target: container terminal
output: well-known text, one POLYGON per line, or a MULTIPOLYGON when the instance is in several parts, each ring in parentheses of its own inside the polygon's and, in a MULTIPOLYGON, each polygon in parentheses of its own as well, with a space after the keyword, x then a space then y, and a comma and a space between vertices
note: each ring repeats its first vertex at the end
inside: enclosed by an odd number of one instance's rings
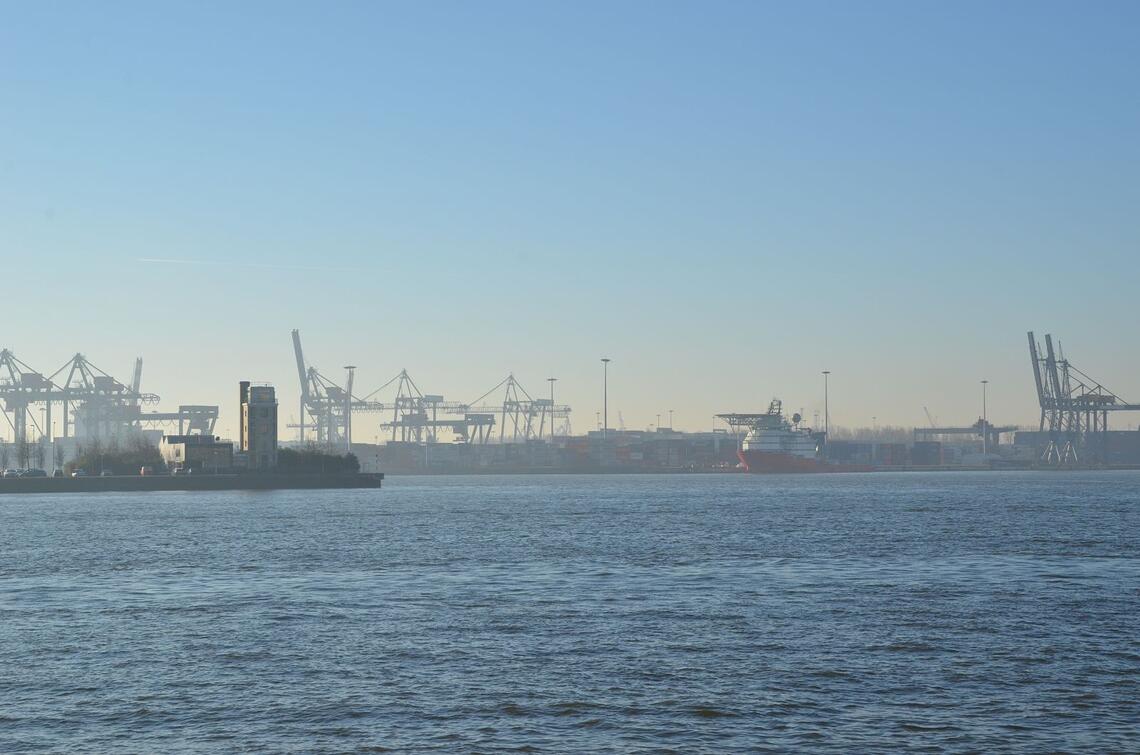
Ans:
MULTIPOLYGON (((577 435, 568 432, 571 407, 554 402, 552 377, 550 398, 533 398, 512 374, 473 402, 450 402, 440 395, 422 393, 405 370, 360 400, 353 395, 353 368, 347 368, 343 385, 306 363, 298 331, 293 331, 294 356, 301 385, 300 416, 309 420, 289 426, 299 431, 298 441, 351 448, 365 468, 396 474, 454 474, 526 472, 745 472, 748 438, 780 411, 778 398, 762 413, 719 413, 720 429, 703 432, 680 432, 660 425, 648 430, 627 430, 619 418, 618 429, 607 427, 577 435), (352 415, 379 415, 381 443, 363 444, 351 442, 352 415), (377 398, 387 389, 391 398, 377 398)), ((892 434, 874 431, 837 433, 811 431, 797 415, 789 442, 818 469, 775 467, 772 472, 897 470, 1056 469, 1140 466, 1140 432, 1109 430, 1109 414, 1140 410, 1140 406, 1123 400, 1062 356, 1051 335, 1045 336, 1044 347, 1028 332, 1031 375, 1041 413, 1037 428, 992 423, 987 415, 959 425, 939 425, 924 407, 928 424, 892 434)))
MULTIPOLYGON (((0 355, 7 372, 0 388, 10 429, 23 433, 17 441, 0 443, 0 494, 107 492, 370 488, 380 488, 383 473, 360 473, 359 464, 351 456, 322 453, 314 455, 278 448, 278 406, 274 386, 239 382, 239 439, 236 445, 210 433, 218 407, 195 407, 190 411, 162 415, 157 412, 142 413, 143 395, 96 369, 79 354, 70 362, 76 371, 84 371, 98 379, 63 380, 63 385, 32 371, 6 349, 0 355), (56 402, 62 410, 65 438, 42 432, 39 437, 28 439, 29 430, 53 428, 48 419, 56 402), (179 424, 177 432, 143 431, 143 422, 179 424), (28 420, 28 407, 43 403, 43 424, 28 420), (212 419, 204 425, 195 424, 203 415, 212 419), (20 409, 14 422, 11 406, 20 409), (9 467, 14 454, 19 467, 9 467), (12 371, 13 366, 26 370, 17 374, 12 371)), ((135 385, 141 376, 141 361, 136 363, 135 385)))
MULTIPOLYGON (((926 409, 926 426, 873 430, 811 429, 797 413, 784 418, 779 398, 770 401, 766 412, 725 412, 716 416, 722 427, 704 432, 682 432, 660 425, 643 430, 626 430, 623 421, 578 435, 571 432, 571 407, 555 402, 555 378, 547 378, 548 396, 532 395, 512 373, 471 402, 449 401, 439 394, 424 393, 405 369, 370 392, 356 390, 356 367, 345 366, 343 380, 335 380, 306 361, 298 330, 292 332, 293 357, 300 390, 296 419, 280 425, 288 438, 280 441, 282 449, 313 450, 332 455, 352 454, 362 473, 413 474, 653 472, 820 471, 1103 468, 1140 466, 1140 430, 1110 430, 1109 416, 1140 410, 1069 361, 1050 334, 1041 342, 1028 332, 1027 390, 1035 390, 1041 416, 1034 428, 992 423, 987 415, 958 425, 938 424, 926 409), (353 438, 354 426, 378 442, 362 443, 353 438), (772 451, 791 453, 791 460, 767 455, 772 451)), ((85 449, 143 443, 158 449, 164 471, 203 474, 271 468, 277 457, 263 454, 243 430, 236 445, 215 435, 219 406, 198 403, 180 404, 175 411, 158 411, 159 395, 142 390, 142 358, 136 360, 130 382, 121 382, 78 353, 51 373, 37 371, 3 348, 0 359, 0 471, 35 469, 54 475, 70 468, 85 449)), ((243 402, 274 388, 242 383, 243 402)), ((274 413, 274 449, 278 424, 274 413)))

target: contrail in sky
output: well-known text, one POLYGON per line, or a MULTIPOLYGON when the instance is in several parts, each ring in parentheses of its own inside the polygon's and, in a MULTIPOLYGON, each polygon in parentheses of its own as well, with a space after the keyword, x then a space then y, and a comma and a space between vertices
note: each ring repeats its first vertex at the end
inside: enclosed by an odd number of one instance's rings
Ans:
POLYGON ((146 264, 165 264, 172 265, 237 267, 284 270, 311 271, 353 272, 346 268, 317 266, 286 265, 270 263, 235 262, 205 260, 158 258, 137 258, 138 262, 146 264))

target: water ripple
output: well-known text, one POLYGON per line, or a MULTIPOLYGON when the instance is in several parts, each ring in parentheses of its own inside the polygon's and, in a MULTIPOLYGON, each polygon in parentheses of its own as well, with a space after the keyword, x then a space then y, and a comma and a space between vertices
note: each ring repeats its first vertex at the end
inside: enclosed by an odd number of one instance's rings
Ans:
POLYGON ((824 479, 731 476, 394 479, 378 496, 371 491, 3 497, 0 506, 0 752, 200 751, 239 750, 338 752, 439 751, 598 752, 1131 751, 1140 739, 1140 538, 1140 473, 840 476, 824 479))

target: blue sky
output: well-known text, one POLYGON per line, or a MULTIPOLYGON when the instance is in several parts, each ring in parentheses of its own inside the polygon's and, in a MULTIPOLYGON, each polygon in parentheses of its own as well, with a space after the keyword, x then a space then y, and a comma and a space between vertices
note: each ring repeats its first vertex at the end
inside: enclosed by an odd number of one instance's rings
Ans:
POLYGON ((1140 401, 1140 358, 1132 345, 1140 272, 1138 220, 1140 7, 1133 3, 524 3, 43 3, 4 3, 0 37, 0 254, 7 277, 3 345, 46 372, 77 351, 126 380, 134 356, 145 357, 144 384, 166 403, 222 403, 222 429, 232 428, 234 386, 240 378, 277 382, 288 421, 297 392, 288 331, 300 327, 311 361, 332 375, 352 362, 366 391, 406 367, 425 391, 470 401, 512 371, 536 394, 552 373, 583 431, 601 405, 599 356, 611 356, 611 417, 641 428, 672 407, 678 428, 711 428, 713 412, 762 408, 774 394, 810 414, 823 402, 819 370, 831 368, 834 423, 921 424, 924 404, 945 423, 977 418, 981 377, 990 379, 992 419, 1032 423, 1035 413, 1024 332, 1052 330, 1077 364, 1133 401, 1140 401))

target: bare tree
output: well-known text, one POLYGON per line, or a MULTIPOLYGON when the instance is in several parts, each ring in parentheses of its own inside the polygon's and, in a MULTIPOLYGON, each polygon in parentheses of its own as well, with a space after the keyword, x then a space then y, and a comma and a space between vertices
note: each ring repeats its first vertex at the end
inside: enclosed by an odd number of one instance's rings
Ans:
POLYGON ((11 458, 11 444, 5 441, 0 441, 0 468, 7 469, 11 458))
POLYGON ((26 440, 22 440, 17 445, 17 463, 21 469, 28 467, 31 455, 31 444, 26 440))
POLYGON ((46 443, 45 439, 41 439, 33 445, 32 452, 33 459, 35 463, 35 467, 39 469, 43 469, 45 465, 46 455, 46 443))
POLYGON ((64 465, 64 451, 63 446, 58 443, 54 443, 53 446, 54 468, 57 470, 61 469, 64 465))
POLYGON ((913 432, 911 428, 896 426, 883 425, 870 427, 860 427, 854 428, 837 426, 833 424, 831 430, 830 440, 837 441, 849 441, 887 443, 907 443, 913 439, 913 432))

